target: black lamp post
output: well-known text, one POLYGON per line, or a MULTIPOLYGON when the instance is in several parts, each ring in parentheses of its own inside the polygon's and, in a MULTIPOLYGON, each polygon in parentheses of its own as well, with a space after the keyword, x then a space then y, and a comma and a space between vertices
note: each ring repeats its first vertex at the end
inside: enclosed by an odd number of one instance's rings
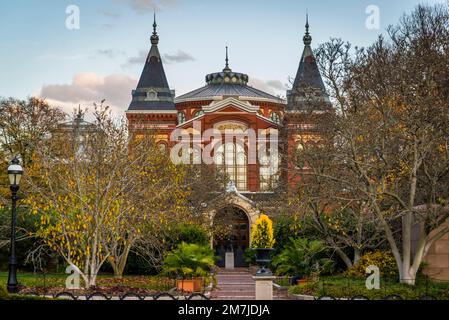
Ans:
POLYGON ((17 275, 16 273, 17 269, 16 246, 16 205, 18 198, 17 193, 19 189, 19 185, 23 172, 23 170, 16 156, 11 162, 11 164, 8 168, 8 175, 10 184, 10 188, 12 195, 12 211, 11 234, 10 256, 9 261, 9 274, 8 278, 7 289, 9 293, 17 293, 18 289, 17 275))

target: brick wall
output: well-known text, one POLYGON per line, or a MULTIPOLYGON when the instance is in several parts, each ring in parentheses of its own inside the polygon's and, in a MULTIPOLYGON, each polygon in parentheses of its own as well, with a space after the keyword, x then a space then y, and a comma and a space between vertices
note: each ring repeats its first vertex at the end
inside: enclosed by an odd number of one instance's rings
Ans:
POLYGON ((449 234, 447 234, 435 242, 429 251, 425 259, 426 266, 423 272, 434 279, 440 280, 444 280, 449 281, 449 234))

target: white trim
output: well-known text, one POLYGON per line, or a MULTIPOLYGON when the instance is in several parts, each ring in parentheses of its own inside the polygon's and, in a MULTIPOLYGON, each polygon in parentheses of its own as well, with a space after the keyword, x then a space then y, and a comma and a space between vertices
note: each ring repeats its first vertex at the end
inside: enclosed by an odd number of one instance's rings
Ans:
POLYGON ((219 111, 219 110, 230 106, 231 105, 237 108, 250 113, 258 113, 258 112, 260 108, 259 106, 255 106, 249 103, 248 101, 244 102, 240 100, 233 97, 230 97, 225 99, 218 102, 214 102, 207 106, 203 107, 203 111, 206 113, 213 113, 219 111))
POLYGON ((126 113, 124 114, 176 114, 179 112, 176 110, 138 110, 128 110, 124 112, 126 113))
MULTIPOLYGON (((188 102, 201 101, 208 100, 219 101, 224 99, 225 96, 228 99, 230 97, 222 95, 220 96, 209 96, 201 97, 187 98, 181 99, 175 98, 175 104, 180 103, 188 102)), ((247 100, 263 102, 269 102, 287 105, 287 101, 283 99, 279 98, 279 100, 275 99, 258 97, 242 96, 235 96, 239 99, 242 100, 247 100)))

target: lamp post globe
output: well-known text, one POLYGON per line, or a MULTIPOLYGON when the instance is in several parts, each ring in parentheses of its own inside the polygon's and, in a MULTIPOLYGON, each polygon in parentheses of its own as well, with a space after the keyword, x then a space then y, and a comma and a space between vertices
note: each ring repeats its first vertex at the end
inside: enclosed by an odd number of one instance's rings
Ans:
POLYGON ((17 157, 15 157, 8 168, 8 176, 10 184, 11 196, 12 201, 12 205, 11 234, 10 253, 9 264, 9 273, 8 278, 7 289, 9 293, 17 293, 18 289, 17 274, 16 242, 16 220, 17 222, 16 207, 18 198, 17 193, 19 189, 19 185, 21 178, 23 174, 23 170, 17 157))

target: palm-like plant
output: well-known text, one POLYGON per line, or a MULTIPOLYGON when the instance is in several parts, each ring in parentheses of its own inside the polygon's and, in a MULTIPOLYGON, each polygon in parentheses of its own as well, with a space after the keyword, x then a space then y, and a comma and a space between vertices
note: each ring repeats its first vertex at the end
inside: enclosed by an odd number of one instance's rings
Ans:
POLYGON ((332 260, 325 257, 326 248, 323 242, 318 240, 311 240, 303 238, 298 238, 296 239, 290 238, 290 241, 283 251, 273 259, 272 264, 276 269, 276 274, 281 275, 301 275, 305 277, 316 276, 323 272, 326 272, 331 270, 334 264, 332 260))
POLYGON ((213 250, 209 247, 196 244, 189 244, 182 242, 178 247, 166 256, 163 270, 165 274, 172 275, 174 274, 183 279, 190 279, 198 277, 204 277, 209 275, 215 263, 215 258, 213 250))

